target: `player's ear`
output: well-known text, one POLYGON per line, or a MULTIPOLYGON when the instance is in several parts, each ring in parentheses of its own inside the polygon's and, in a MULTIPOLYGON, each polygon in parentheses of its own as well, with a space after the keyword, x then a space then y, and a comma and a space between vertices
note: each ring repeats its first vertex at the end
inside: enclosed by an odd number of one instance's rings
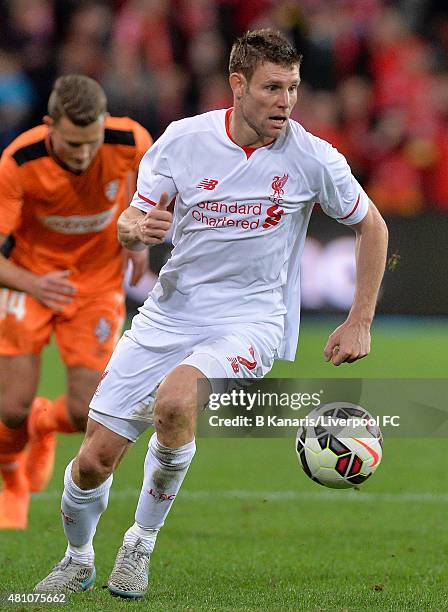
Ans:
POLYGON ((235 98, 237 99, 241 99, 243 94, 246 83, 246 78, 240 73, 234 72, 229 75, 229 83, 235 98))
POLYGON ((43 119, 43 123, 49 127, 54 126, 54 119, 52 118, 48 115, 44 115, 43 119))

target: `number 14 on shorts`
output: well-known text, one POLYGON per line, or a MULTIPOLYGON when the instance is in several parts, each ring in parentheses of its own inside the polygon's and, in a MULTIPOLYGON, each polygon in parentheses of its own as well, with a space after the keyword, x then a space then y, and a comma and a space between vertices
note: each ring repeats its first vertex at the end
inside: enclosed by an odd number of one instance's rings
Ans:
POLYGON ((4 288, 0 290, 0 320, 3 320, 9 314, 14 315, 17 320, 22 320, 25 315, 25 304, 26 294, 23 292, 9 290, 9 289, 4 288))

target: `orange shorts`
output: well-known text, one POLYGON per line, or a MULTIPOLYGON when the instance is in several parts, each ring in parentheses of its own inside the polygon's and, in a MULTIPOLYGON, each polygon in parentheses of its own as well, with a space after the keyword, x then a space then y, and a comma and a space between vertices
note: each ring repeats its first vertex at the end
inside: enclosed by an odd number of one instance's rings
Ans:
POLYGON ((63 313, 56 313, 25 293, 0 287, 0 356, 11 356, 40 353, 54 331, 57 345, 64 363, 70 367, 81 366, 99 371, 103 370, 108 361, 121 332, 125 314, 124 296, 122 292, 114 290, 95 296, 76 296, 71 304, 65 305, 63 313))

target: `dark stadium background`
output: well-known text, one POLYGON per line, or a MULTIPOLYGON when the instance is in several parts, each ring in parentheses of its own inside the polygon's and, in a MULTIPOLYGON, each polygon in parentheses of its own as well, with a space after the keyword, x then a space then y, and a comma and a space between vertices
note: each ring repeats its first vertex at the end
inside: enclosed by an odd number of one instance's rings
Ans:
MULTIPOLYGON (((138 119, 157 138, 172 120, 214 108, 231 106, 231 96, 226 77, 227 59, 232 40, 248 28, 271 25, 284 30, 304 55, 299 101, 293 116, 312 132, 328 140, 346 156, 355 174, 388 220, 391 233, 391 263, 378 309, 380 313, 442 315, 447 314, 448 290, 444 272, 447 255, 448 169, 448 11, 443 2, 422 1, 381 2, 377 0, 294 1, 252 0, 118 0, 106 2, 95 0, 3 0, 0 4, 0 147, 4 147, 21 131, 41 121, 53 80, 62 73, 81 72, 98 80, 108 93, 110 113, 138 119)), ((317 239, 308 250, 303 272, 308 283, 304 288, 304 307, 312 311, 345 309, 353 288, 352 263, 343 242, 331 252, 333 289, 321 269, 326 267, 324 250, 334 238, 344 235, 344 229, 320 219, 319 211, 314 215, 310 235, 317 239)), ((166 253, 154 257, 153 267, 156 271, 166 253)))
MULTIPOLYGON (((374 326, 372 354, 361 362, 336 369, 323 362, 322 351, 329 333, 342 321, 353 291, 354 273, 352 232, 314 211, 303 266, 304 315, 298 357, 294 364, 276 364, 272 376, 307 378, 352 377, 399 379, 447 379, 448 303, 448 5, 443 1, 407 0, 388 2, 377 0, 118 0, 109 2, 64 0, 0 0, 0 149, 6 146, 18 133, 40 122, 55 77, 77 71, 97 79, 107 91, 110 113, 138 119, 157 138, 172 120, 214 108, 232 105, 226 74, 228 53, 233 39, 250 27, 274 26, 284 31, 304 54, 299 100, 293 116, 313 133, 333 143, 347 158, 355 174, 387 220, 390 231, 389 260, 374 326)), ((299 472, 291 439, 200 439, 198 454, 160 539, 153 563, 153 585, 145 609, 441 610, 447 608, 447 564, 445 438, 420 438, 386 439, 383 465, 360 492, 335 493, 318 487, 299 472)), ((65 545, 58 518, 63 468, 79 447, 80 436, 60 436, 55 474, 48 491, 33 497, 29 530, 0 534, 0 590, 28 591, 61 556, 65 545)), ((111 506, 101 521, 96 540, 99 586, 105 583, 124 530, 130 525, 140 484, 146 440, 141 440, 119 469, 111 497, 111 506)), ((64 376, 54 345, 47 350, 40 392, 52 397, 63 392, 64 376)), ((123 603, 112 601, 98 586, 92 593, 74 599, 70 609, 123 609, 123 603)), ((168 243, 152 250, 151 267, 157 272, 170 252, 168 243)), ((132 313, 146 289, 128 301, 132 313)))

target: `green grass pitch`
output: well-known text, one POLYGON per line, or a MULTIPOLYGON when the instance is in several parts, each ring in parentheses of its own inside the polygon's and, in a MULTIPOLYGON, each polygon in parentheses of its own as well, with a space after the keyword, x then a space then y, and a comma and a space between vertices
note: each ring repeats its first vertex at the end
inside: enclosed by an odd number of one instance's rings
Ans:
MULTIPOLYGON (((108 509, 102 517, 95 540, 98 579, 93 591, 71 597, 66 609, 73 610, 310 610, 330 611, 387 610, 448 610, 448 538, 446 526, 448 495, 445 467, 446 439, 386 439, 383 462, 376 475, 359 491, 334 491, 320 487, 306 478, 297 465, 292 439, 199 439, 197 453, 182 490, 160 535, 151 563, 151 589, 141 603, 114 599, 101 586, 105 585, 124 532, 132 522, 142 475, 142 466, 148 435, 135 445, 116 474, 108 509)), ((336 321, 324 320, 303 322, 299 358, 295 364, 277 364, 272 375, 288 377, 446 377, 447 322, 379 321, 374 328, 372 355, 358 363, 335 368, 323 362, 322 349, 336 321)), ((58 515, 63 469, 79 448, 81 436, 60 436, 55 474, 47 491, 32 497, 29 530, 22 532, 0 532, 0 592, 29 592, 62 556, 66 546, 58 515)), ((41 391, 53 397, 63 390, 63 374, 53 346, 47 351, 41 391)), ((23 610, 32 608, 9 605, 4 610, 23 610)), ((42 610, 49 606, 32 606, 42 610)))

